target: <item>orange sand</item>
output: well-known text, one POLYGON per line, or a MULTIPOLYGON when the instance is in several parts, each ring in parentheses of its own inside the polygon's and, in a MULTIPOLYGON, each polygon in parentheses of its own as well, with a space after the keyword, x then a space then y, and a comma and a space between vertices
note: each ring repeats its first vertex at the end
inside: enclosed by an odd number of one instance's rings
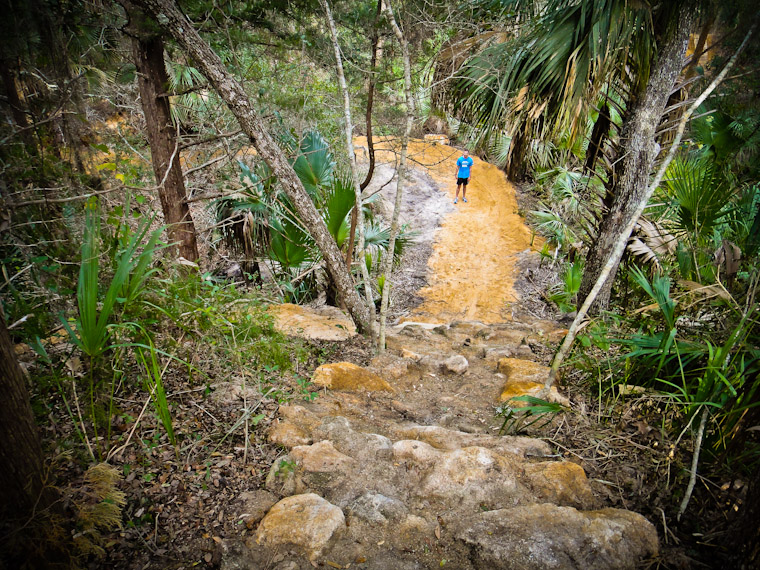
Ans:
MULTIPOLYGON (((488 323, 512 321, 508 304, 516 301, 518 297, 513 288, 517 254, 531 247, 532 232, 517 213, 518 209, 514 188, 500 169, 473 156, 474 163, 467 191, 468 203, 462 203, 461 196, 455 212, 446 216, 433 245, 433 253, 429 261, 428 286, 421 289, 420 294, 425 301, 404 320, 441 323, 456 320, 476 320, 488 323)), ((423 167, 453 202, 456 188, 456 160, 462 152, 450 146, 415 140, 410 145, 409 153, 415 167, 423 167)), ((379 152, 377 160, 392 160, 387 152, 379 152)), ((355 145, 366 146, 366 137, 357 137, 355 145)), ((384 142, 376 146, 388 149, 392 143, 384 142)))

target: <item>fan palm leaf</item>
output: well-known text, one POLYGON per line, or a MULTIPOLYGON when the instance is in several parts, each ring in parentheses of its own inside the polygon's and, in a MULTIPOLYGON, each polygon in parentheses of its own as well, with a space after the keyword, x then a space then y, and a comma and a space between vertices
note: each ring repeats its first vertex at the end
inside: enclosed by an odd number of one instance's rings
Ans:
POLYGON ((309 194, 319 207, 322 201, 322 190, 329 186, 335 165, 332 154, 329 149, 329 144, 318 131, 309 131, 305 135, 301 143, 298 156, 293 164, 293 168, 309 194))

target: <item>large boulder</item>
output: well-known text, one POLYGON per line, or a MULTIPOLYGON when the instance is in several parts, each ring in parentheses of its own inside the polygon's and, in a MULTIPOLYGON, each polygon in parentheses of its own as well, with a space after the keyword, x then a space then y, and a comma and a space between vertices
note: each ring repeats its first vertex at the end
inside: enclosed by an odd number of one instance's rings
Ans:
POLYGON ((315 370, 312 381, 317 386, 340 391, 394 391, 389 383, 379 376, 364 368, 348 362, 342 362, 322 365, 315 370))
POLYGON ((658 540, 656 530, 644 517, 633 512, 615 509, 582 512, 570 507, 561 507, 547 503, 528 505, 491 511, 460 519, 457 523, 457 537, 472 547, 472 561, 477 569, 533 570, 559 569, 566 570, 627 570, 636 568, 644 558, 656 555, 658 551, 658 540))
POLYGON ((341 509, 315 494, 309 493, 285 498, 273 506, 261 522, 256 533, 256 543, 274 547, 281 545, 293 545, 303 548, 310 560, 315 561, 334 536, 345 528, 345 518, 341 509))

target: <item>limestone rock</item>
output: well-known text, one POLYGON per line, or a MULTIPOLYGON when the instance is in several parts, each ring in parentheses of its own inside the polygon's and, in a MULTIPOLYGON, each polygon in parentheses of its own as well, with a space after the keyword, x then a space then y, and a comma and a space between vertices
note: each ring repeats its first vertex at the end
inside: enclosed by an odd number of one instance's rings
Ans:
POLYGON ((503 358, 512 358, 516 353, 516 347, 488 347, 483 349, 481 353, 481 357, 489 361, 499 360, 503 358))
MULTIPOLYGON (((499 402, 505 402, 517 396, 527 395, 541 397, 539 393, 543 390, 545 381, 549 373, 550 368, 534 362, 515 358, 503 358, 498 361, 497 371, 505 375, 507 380, 498 399, 499 402)), ((571 402, 565 397, 559 394, 555 386, 551 386, 548 396, 543 397, 548 401, 560 404, 569 407, 571 402)), ((528 403, 515 401, 510 404, 514 407, 525 407, 528 403)))
POLYGON ((446 371, 456 374, 464 374, 467 370, 469 366, 469 363, 465 357, 461 355, 452 355, 443 362, 443 366, 446 371))
POLYGON ((272 493, 263 489, 259 489, 254 491, 245 492, 240 495, 239 500, 242 504, 239 510, 239 516, 244 522, 249 529, 252 529, 265 515, 278 500, 276 496, 272 493))
POLYGON ((313 383, 320 387, 325 387, 333 390, 356 391, 360 390, 373 391, 393 391, 392 387, 384 379, 364 368, 347 362, 326 364, 317 368, 312 379, 313 383))
POLYGON ((272 507, 259 526, 256 535, 256 543, 271 546, 290 544, 296 545, 305 549, 310 560, 316 560, 335 534, 345 528, 345 518, 341 509, 315 494, 309 493, 285 498, 272 507))
POLYGON ((368 492, 363 495, 351 503, 347 508, 347 514, 368 523, 385 525, 389 522, 395 522, 401 520, 405 515, 407 511, 406 506, 400 501, 375 492, 368 492))
POLYGON ((281 405, 278 410, 278 412, 283 418, 300 427, 310 430, 321 422, 320 418, 304 407, 299 405, 281 405))
POLYGON ((346 418, 338 416, 325 418, 320 426, 314 429, 315 436, 322 439, 329 439, 338 451, 358 460, 371 461, 390 459, 392 455, 392 443, 387 437, 377 434, 354 431, 346 418))
POLYGON ((309 446, 298 446, 293 448, 290 453, 291 457, 296 460, 302 469, 307 472, 316 472, 321 473, 330 472, 345 471, 355 463, 354 459, 338 451, 330 441, 322 441, 309 446))
POLYGON ((438 498, 455 503, 513 505, 529 494, 518 482, 516 468, 495 452, 482 447, 468 447, 442 453, 439 458, 424 478, 417 492, 421 497, 438 498))
POLYGON ((581 509, 591 509, 594 505, 594 498, 583 468, 575 463, 563 461, 526 464, 525 470, 530 482, 529 484, 534 493, 538 495, 539 502, 548 502, 563 506, 569 506, 581 509))
POLYGON ((356 329, 351 319, 335 307, 325 306, 317 309, 291 304, 271 305, 267 311, 275 317, 275 328, 282 333, 307 339, 333 341, 344 341, 356 335, 356 329))
MULTIPOLYGON (((551 386, 548 395, 541 396, 541 393, 545 385, 541 383, 527 381, 513 380, 508 380, 504 386, 498 400, 500 402, 505 402, 517 396, 528 395, 536 397, 541 397, 547 401, 565 406, 570 408, 570 400, 560 394, 555 386, 551 386)), ((526 402, 518 401, 513 401, 509 403, 514 409, 530 405, 526 402)))
POLYGON ((401 348, 401 356, 402 358, 411 360, 417 363, 422 357, 421 355, 405 348, 401 348))
POLYGON ((401 461, 408 460, 423 466, 431 465, 440 458, 441 452, 424 442, 411 440, 402 440, 396 442, 393 446, 393 456, 396 461, 401 461))
POLYGON ((399 436, 404 438, 421 440, 440 450, 452 450, 463 447, 476 446, 492 449, 502 454, 513 454, 522 457, 529 456, 542 456, 551 454, 551 448, 547 443, 541 440, 526 437, 514 436, 495 436, 491 435, 466 433, 462 431, 448 429, 438 426, 410 426, 399 431, 399 436))
POLYGON ((543 383, 548 376, 550 368, 534 362, 521 359, 504 357, 499 360, 497 366, 497 371, 506 375, 508 380, 512 380, 529 381, 539 383, 543 383))
POLYGON ((266 489, 281 496, 293 495, 303 491, 304 487, 303 483, 299 477, 295 474, 296 463, 290 456, 286 455, 277 459, 272 465, 266 479, 265 484, 266 489))
POLYGON ((311 437, 302 429, 288 422, 277 422, 269 432, 268 439, 271 443, 279 445, 289 448, 300 446, 308 445, 312 443, 311 437))
POLYGON ((656 530, 644 517, 632 512, 616 509, 582 512, 570 507, 560 507, 546 503, 485 512, 459 521, 457 537, 473 547, 473 561, 478 569, 541 570, 548 569, 577 570, 627 570, 637 568, 642 559, 658 554, 658 542, 656 530))
POLYGON ((370 364, 371 370, 376 371, 384 377, 394 379, 398 379, 402 377, 407 373, 409 365, 407 361, 399 358, 398 356, 392 355, 388 352, 384 352, 384 353, 373 358, 370 364))
POLYGON ((399 537, 404 544, 418 544, 433 536, 433 526, 423 518, 415 515, 408 515, 400 524, 398 530, 399 537))

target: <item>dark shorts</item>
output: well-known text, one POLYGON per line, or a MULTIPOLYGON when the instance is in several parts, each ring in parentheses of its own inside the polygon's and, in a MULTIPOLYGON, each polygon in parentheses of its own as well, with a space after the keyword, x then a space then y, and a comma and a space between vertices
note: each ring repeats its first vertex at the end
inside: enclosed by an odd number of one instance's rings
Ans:
POLYGON ((457 186, 462 185, 466 186, 468 184, 469 178, 457 178, 457 186))

